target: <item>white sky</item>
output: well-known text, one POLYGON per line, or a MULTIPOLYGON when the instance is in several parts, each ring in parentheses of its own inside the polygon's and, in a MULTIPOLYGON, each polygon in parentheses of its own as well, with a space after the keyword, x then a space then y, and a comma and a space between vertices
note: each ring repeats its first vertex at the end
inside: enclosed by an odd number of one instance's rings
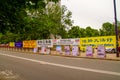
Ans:
MULTIPOLYGON (((72 25, 77 26, 77 25, 83 28, 85 28, 89 26, 90 26, 95 29, 100 29, 103 23, 108 22, 113 23, 114 21, 114 11, 113 0, 61 0, 61 5, 65 5, 69 11, 70 10, 72 13, 72 20, 74 20, 74 24, 72 25)), ((116 0, 117 10, 117 20, 119 20, 120 22, 120 0, 116 0)))

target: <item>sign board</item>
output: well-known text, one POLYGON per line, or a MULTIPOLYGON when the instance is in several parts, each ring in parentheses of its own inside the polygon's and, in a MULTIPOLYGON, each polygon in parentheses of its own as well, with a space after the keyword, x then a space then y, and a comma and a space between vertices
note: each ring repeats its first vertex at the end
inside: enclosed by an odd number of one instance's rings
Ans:
POLYGON ((17 47, 22 48, 23 46, 23 45, 22 41, 18 42, 15 42, 15 47, 17 47))
POLYGON ((23 41, 23 48, 36 48, 36 40, 29 40, 27 41, 23 41))
POLYGON ((37 50, 39 49, 35 48, 33 50, 34 53, 37 53, 37 50))
POLYGON ((97 56, 100 58, 105 58, 106 56, 105 51, 105 47, 103 46, 98 46, 97 51, 97 56))
POLYGON ((15 42, 10 42, 9 45, 9 47, 15 47, 15 42))
POLYGON ((68 55, 70 55, 70 47, 68 46, 64 46, 65 50, 65 54, 68 55))
POLYGON ((42 47, 43 45, 47 47, 53 47, 53 44, 52 39, 45 39, 43 40, 37 40, 37 47, 42 47))
POLYGON ((82 50, 86 48, 86 46, 93 46, 91 47, 96 48, 100 45, 102 45, 106 47, 107 48, 116 48, 116 37, 114 36, 103 36, 99 37, 94 37, 84 38, 80 38, 80 50, 82 50))
POLYGON ((87 46, 86 49, 86 56, 91 57, 93 56, 93 50, 92 46, 87 46))
POLYGON ((54 39, 52 40, 54 45, 79 45, 80 43, 79 44, 80 40, 79 38, 74 38, 76 39, 54 39))
POLYGON ((78 56, 79 54, 79 50, 78 46, 73 46, 72 49, 72 55, 74 56, 78 56))

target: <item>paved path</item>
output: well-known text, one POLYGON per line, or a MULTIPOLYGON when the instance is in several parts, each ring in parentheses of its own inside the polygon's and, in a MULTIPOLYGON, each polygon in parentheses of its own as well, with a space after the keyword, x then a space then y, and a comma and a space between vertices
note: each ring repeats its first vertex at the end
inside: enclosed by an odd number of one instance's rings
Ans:
POLYGON ((23 78, 26 80, 120 80, 120 62, 118 61, 101 60, 78 58, 60 57, 60 56, 42 55, 25 53, 15 52, 4 51, 0 51, 0 66, 13 71, 14 72, 18 74, 23 78))

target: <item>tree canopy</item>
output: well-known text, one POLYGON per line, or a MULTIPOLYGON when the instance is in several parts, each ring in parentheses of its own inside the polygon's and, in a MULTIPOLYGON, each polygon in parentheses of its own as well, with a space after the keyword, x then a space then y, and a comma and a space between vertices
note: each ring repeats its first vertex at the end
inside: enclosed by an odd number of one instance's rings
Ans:
MULTIPOLYGON (((72 14, 72 12, 68 10, 66 6, 63 5, 63 6, 60 5, 59 0, 1 0, 0 3, 0 43, 7 43, 13 41, 31 40, 42 39, 46 39, 51 38, 51 35, 53 35, 55 39, 57 37, 55 36, 60 36, 63 38, 76 38, 87 37, 104 36, 115 35, 115 31, 114 24, 112 23, 107 22, 103 23, 103 24, 99 30, 91 28, 91 26, 85 27, 87 28, 82 28, 79 26, 73 26, 73 20, 71 20, 72 14)), ((118 31, 120 32, 120 22, 118 22, 118 31)), ((118 34, 120 35, 120 33, 118 34)))

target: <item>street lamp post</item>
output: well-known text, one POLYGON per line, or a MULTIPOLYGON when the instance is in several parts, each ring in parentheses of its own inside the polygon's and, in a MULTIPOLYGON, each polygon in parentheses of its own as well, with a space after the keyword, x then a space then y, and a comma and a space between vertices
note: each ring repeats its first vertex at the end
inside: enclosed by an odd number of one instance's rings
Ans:
POLYGON ((116 4, 116 0, 113 0, 114 6, 114 13, 115 25, 116 38, 116 57, 119 57, 118 46, 118 32, 117 21, 117 17, 116 4))

